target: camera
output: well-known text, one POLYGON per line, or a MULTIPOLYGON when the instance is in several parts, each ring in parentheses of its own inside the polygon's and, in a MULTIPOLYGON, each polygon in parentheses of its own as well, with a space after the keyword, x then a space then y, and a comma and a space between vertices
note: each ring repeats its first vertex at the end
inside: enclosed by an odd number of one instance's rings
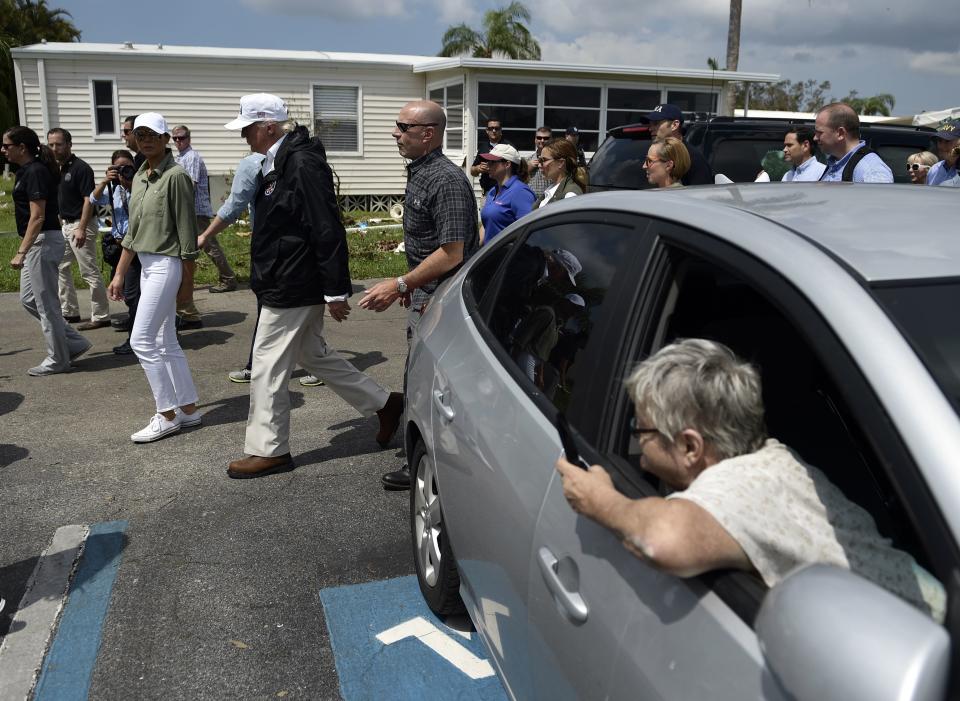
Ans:
POLYGON ((136 171, 133 165, 122 165, 117 170, 118 174, 122 179, 127 180, 132 180, 134 176, 136 171))

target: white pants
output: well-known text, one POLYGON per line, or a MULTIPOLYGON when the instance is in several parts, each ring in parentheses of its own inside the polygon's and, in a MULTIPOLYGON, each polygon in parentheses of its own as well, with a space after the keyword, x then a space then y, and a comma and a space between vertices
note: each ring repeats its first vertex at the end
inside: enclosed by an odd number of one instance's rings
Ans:
POLYGON ((140 297, 130 339, 130 344, 144 370, 154 396, 158 413, 168 411, 197 401, 198 397, 186 359, 177 339, 175 326, 176 296, 182 277, 182 262, 180 258, 147 253, 138 253, 141 264, 140 297))
POLYGON ((59 265, 59 291, 60 307, 64 316, 80 316, 79 304, 73 280, 71 267, 75 259, 78 264, 81 276, 90 288, 91 300, 91 321, 101 321, 109 318, 109 308, 105 284, 97 264, 97 229, 95 220, 87 224, 85 244, 80 248, 75 244, 74 237, 79 228, 79 222, 68 223, 64 221, 62 232, 65 242, 64 253, 59 265))
POLYGON ((40 365, 58 371, 64 371, 70 367, 70 357, 90 347, 90 342, 66 323, 60 311, 57 296, 57 266, 63 255, 64 242, 60 230, 48 230, 40 233, 27 253, 20 274, 20 297, 22 305, 29 314, 39 320, 47 346, 47 357, 40 365))
POLYGON ((324 305, 289 308, 262 307, 255 334, 250 390, 250 404, 244 449, 246 454, 264 457, 276 457, 290 452, 289 443, 290 405, 288 384, 292 370, 298 364, 312 374, 324 380, 328 386, 364 416, 372 415, 386 404, 389 393, 368 376, 327 346, 322 334, 324 323, 324 305))

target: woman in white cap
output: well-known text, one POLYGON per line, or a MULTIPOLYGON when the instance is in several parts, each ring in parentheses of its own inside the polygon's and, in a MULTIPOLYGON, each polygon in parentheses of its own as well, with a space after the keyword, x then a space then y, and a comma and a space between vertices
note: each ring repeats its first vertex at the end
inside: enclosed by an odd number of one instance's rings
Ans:
POLYGON ((485 204, 481 211, 481 220, 483 224, 482 245, 486 244, 504 229, 531 211, 536 197, 533 191, 526 183, 528 175, 528 166, 514 146, 505 144, 497 144, 487 153, 483 153, 479 156, 488 162, 488 174, 496 183, 487 194, 485 204))
POLYGON ((198 397, 187 362, 176 336, 175 319, 177 297, 181 284, 192 285, 192 279, 184 279, 184 261, 196 260, 198 253, 193 181, 183 168, 176 164, 167 146, 171 136, 164 117, 156 113, 145 113, 137 117, 134 124, 134 133, 139 150, 146 160, 134 177, 129 206, 129 229, 122 242, 124 250, 108 291, 112 300, 123 300, 124 277, 134 255, 138 255, 141 263, 141 294, 130 342, 145 372, 155 399, 156 412, 146 427, 130 436, 135 443, 151 442, 180 431, 182 427, 198 426, 201 421, 196 405, 198 397))

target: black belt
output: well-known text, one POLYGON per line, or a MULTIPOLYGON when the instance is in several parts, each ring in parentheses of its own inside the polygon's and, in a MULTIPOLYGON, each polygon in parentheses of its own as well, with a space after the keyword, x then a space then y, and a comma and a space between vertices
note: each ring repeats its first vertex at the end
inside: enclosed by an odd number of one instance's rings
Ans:
POLYGON ((74 223, 79 221, 79 218, 73 218, 61 217, 64 223, 74 223))

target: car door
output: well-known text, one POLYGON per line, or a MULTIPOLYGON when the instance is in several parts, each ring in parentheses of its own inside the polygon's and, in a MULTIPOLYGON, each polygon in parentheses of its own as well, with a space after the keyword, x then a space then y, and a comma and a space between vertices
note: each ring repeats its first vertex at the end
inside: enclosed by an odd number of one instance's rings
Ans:
MULTIPOLYGON (((580 370, 580 356, 605 304, 606 284, 639 243, 631 224, 618 223, 614 214, 577 214, 542 219, 527 235, 511 237, 499 245, 511 246, 510 257, 476 310, 463 309, 470 317, 462 333, 453 338, 436 369, 437 413, 434 417, 434 449, 447 529, 460 572, 464 598, 513 696, 532 699, 538 692, 529 683, 527 591, 533 532, 546 488, 552 477, 557 438, 550 410, 592 391, 589 373, 580 370), (561 344, 565 359, 561 370, 548 366, 555 346, 561 344), (531 370, 527 350, 536 347, 540 364, 531 370)), ((471 275, 486 278, 487 270, 468 271, 466 285, 471 285, 471 275)))

